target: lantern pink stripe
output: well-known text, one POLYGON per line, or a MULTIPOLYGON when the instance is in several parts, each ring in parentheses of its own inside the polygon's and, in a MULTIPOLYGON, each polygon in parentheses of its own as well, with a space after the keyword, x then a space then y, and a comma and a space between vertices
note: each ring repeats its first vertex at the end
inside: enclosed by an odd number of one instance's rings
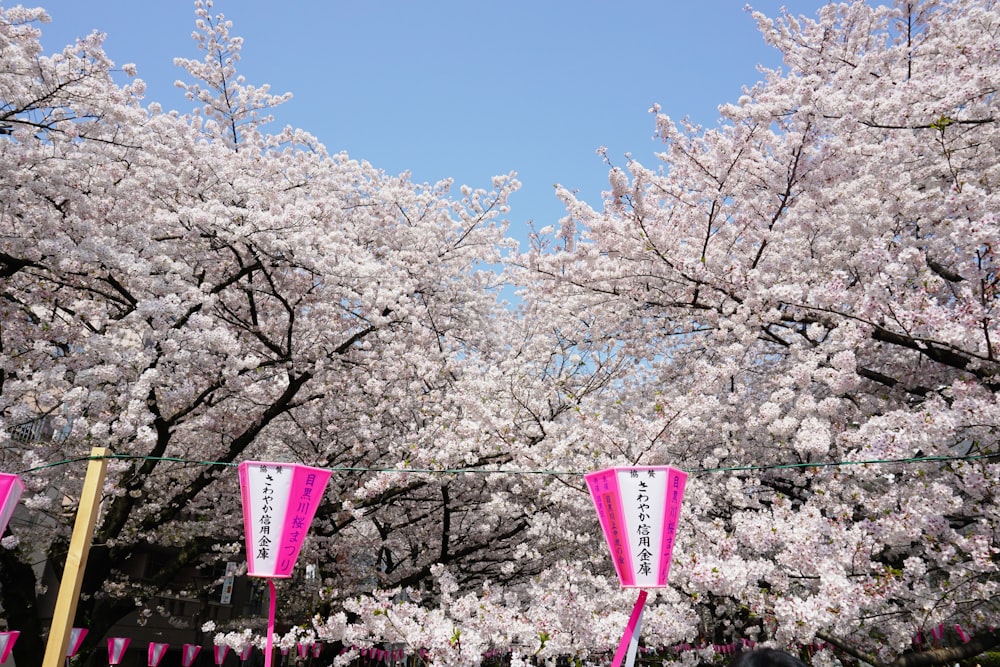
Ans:
POLYGON ((621 502, 616 470, 609 469, 585 475, 600 522, 607 541, 616 570, 623 586, 634 585, 635 577, 632 567, 632 560, 625 527, 624 514, 621 502))
POLYGON ((0 664, 5 663, 9 656, 20 633, 20 631, 13 630, 15 631, 8 631, 0 632, 0 664))
POLYGON ((664 514, 660 550, 660 564, 657 579, 658 586, 666 586, 671 562, 681 505, 687 478, 687 474, 671 467, 668 471, 664 514))
POLYGON ((286 577, 290 576, 313 518, 321 500, 328 480, 332 471, 305 466, 295 465, 281 537, 278 557, 277 576, 286 577))

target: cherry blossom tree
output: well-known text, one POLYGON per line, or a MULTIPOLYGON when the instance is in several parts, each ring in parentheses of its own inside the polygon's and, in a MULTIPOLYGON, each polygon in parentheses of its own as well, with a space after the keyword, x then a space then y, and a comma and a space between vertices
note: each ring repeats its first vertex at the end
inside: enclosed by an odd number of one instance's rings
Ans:
MULTIPOLYGON (((999 643, 996 354, 995 290, 996 40, 1000 10, 989 0, 831 4, 815 18, 756 16, 762 35, 785 56, 785 71, 769 71, 707 130, 652 111, 663 148, 653 169, 633 159, 610 165, 610 187, 600 211, 559 188, 568 216, 522 255, 510 254, 502 218, 517 180, 510 174, 481 189, 414 182, 326 149, 304 131, 269 129, 283 96, 249 84, 237 73, 241 42, 207 2, 195 4, 201 60, 182 59, 192 114, 167 113, 145 101, 133 67, 114 68, 94 34, 49 57, 38 46, 42 10, 5 9, 0 18, 0 469, 24 471, 30 530, 17 530, 0 544, 0 603, 11 627, 22 630, 16 660, 36 665, 42 650, 39 561, 61 570, 86 457, 94 444, 114 452, 80 606, 92 647, 120 618, 158 614, 157 597, 175 592, 196 599, 214 586, 213 565, 241 557, 243 539, 234 463, 253 459, 297 461, 336 470, 300 560, 316 564, 321 615, 284 639, 310 636, 360 647, 398 641, 442 664, 478 664, 489 651, 510 651, 512 665, 566 655, 590 663, 603 660, 620 636, 632 601, 615 580, 580 473, 618 464, 672 464, 691 472, 668 588, 651 595, 642 634, 648 646, 707 645, 675 656, 686 664, 719 660, 710 644, 747 640, 789 646, 827 642, 813 662, 829 665, 833 656, 901 667, 953 663, 999 643), (496 300, 504 279, 522 286, 517 310, 496 300), (177 576, 192 568, 205 574, 175 591, 177 576)), ((293 580, 281 589, 296 623, 316 611, 293 580)), ((218 641, 247 642, 245 628, 218 628, 218 641)))
POLYGON ((574 424, 550 447, 554 461, 583 470, 621 462, 677 465, 692 471, 672 577, 697 622, 672 640, 734 641, 744 638, 786 645, 824 640, 842 653, 872 664, 941 664, 966 658, 1000 642, 997 570, 1000 560, 997 346, 997 114, 996 3, 927 1, 873 7, 861 2, 826 6, 816 18, 755 16, 766 40, 784 53, 785 71, 763 71, 764 80, 721 109, 718 127, 701 128, 652 110, 663 148, 653 169, 632 158, 610 167, 610 189, 599 211, 560 189, 569 215, 522 262, 529 300, 566 306, 578 314, 577 341, 605 347, 631 364, 609 393, 582 405, 574 424), (932 629, 947 628, 953 640, 931 646, 932 629), (965 643, 953 634, 956 627, 973 638, 965 643))
POLYGON ((296 461, 339 469, 314 526, 314 538, 304 554, 343 596, 378 585, 418 584, 435 562, 459 565, 470 579, 519 574, 501 568, 527 528, 526 511, 497 514, 488 526, 472 526, 472 516, 505 481, 477 476, 371 474, 368 469, 472 467, 509 458, 460 415, 476 397, 461 395, 514 316, 497 301, 498 277, 490 269, 506 245, 502 217, 517 180, 500 176, 486 189, 415 183, 327 150, 306 133, 288 128, 268 134, 271 110, 286 98, 246 84, 236 72, 241 42, 209 4, 196 4, 202 61, 177 60, 192 78, 185 88, 198 108, 191 114, 164 113, 155 103, 143 107, 141 80, 119 86, 115 77, 135 74, 128 65, 117 71, 94 34, 53 56, 43 56, 37 39, 42 10, 7 9, 0 20, 2 58, 0 254, 0 467, 25 472, 25 506, 33 523, 0 548, 0 600, 9 624, 23 633, 14 650, 19 663, 38 664, 45 630, 39 615, 42 580, 31 564, 47 561, 60 571, 85 468, 77 463, 97 444, 114 453, 77 614, 89 628, 89 647, 126 614, 157 614, 157 597, 173 593, 199 600, 216 582, 211 566, 238 557, 244 543, 234 463, 244 460, 296 461), (205 575, 176 591, 178 574, 193 567, 205 575))

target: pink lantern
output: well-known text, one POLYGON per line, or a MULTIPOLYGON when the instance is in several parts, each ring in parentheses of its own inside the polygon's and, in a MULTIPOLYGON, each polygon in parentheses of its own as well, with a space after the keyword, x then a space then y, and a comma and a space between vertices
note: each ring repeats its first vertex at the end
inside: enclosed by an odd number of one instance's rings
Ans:
POLYGON ((16 475, 4 473, 0 473, 0 536, 2 536, 5 530, 23 491, 24 486, 19 477, 16 475))
MULTIPOLYGON (((584 475, 591 494, 621 585, 627 588, 657 588, 666 586, 687 474, 675 468, 664 466, 646 467, 616 467, 584 475)), ((642 613, 647 593, 641 589, 611 666, 620 667, 624 659, 627 667, 634 665, 642 619, 642 613)))
POLYGON ((321 643, 315 643, 311 645, 311 654, 313 658, 319 658, 322 652, 322 648, 323 648, 321 643))
POLYGON ((222 665, 225 660, 227 654, 229 649, 228 645, 214 645, 214 661, 216 665, 222 665))
POLYGON ((268 578, 270 597, 268 622, 264 654, 264 667, 271 667, 276 603, 276 592, 272 578, 289 578, 324 492, 331 471, 298 464, 274 463, 252 461, 241 463, 238 467, 241 491, 249 575, 268 578))
POLYGON ((109 665, 118 665, 122 660, 130 642, 130 638, 118 637, 110 637, 108 640, 108 657, 109 665))
POLYGON ((148 649, 148 667, 157 667, 168 649, 168 643, 162 643, 150 642, 148 649))
POLYGON ((297 653, 299 658, 306 658, 308 654, 309 648, 309 644, 299 643, 297 645, 297 653))
POLYGON ((253 644, 248 644, 243 647, 240 653, 240 662, 245 661, 249 659, 253 649, 253 644))
POLYGON ((6 662, 20 633, 19 631, 6 631, 4 632, 0 632, 0 665, 6 662))
POLYGON ((687 475, 682 471, 668 467, 638 467, 634 468, 613 468, 591 473, 585 476, 622 586, 640 588, 666 587, 681 502, 687 475))
POLYGON ((183 667, 191 667, 202 647, 200 645, 188 644, 184 644, 182 648, 182 663, 183 667))
POLYGON ((289 578, 292 570, 324 492, 331 471, 297 464, 245 462, 239 465, 249 576, 274 578, 289 578))
POLYGON ((71 658, 77 654, 87 634, 88 629, 75 627, 71 629, 69 641, 67 647, 66 657, 71 658))

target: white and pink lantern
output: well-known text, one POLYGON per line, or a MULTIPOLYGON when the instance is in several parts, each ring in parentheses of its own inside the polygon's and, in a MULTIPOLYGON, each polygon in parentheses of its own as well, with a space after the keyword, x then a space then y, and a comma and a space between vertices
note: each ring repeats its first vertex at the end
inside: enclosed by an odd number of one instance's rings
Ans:
POLYGON ((200 651, 202 647, 200 645, 192 644, 184 644, 182 648, 182 663, 183 667, 191 667, 200 651))
POLYGON ((78 653, 88 632, 87 628, 73 627, 71 630, 68 644, 66 654, 67 661, 78 653))
POLYGON ((289 578, 313 518, 324 493, 331 471, 297 464, 253 462, 244 462, 239 465, 249 576, 272 578, 289 578))
POLYGON ((253 645, 248 643, 242 649, 240 653, 240 661, 243 662, 247 661, 250 657, 252 653, 253 649, 253 645))
MULTIPOLYGON (((622 587, 643 589, 666 587, 687 475, 684 471, 668 466, 645 466, 641 467, 614 467, 585 475, 586 480, 622 587)), ((620 667, 623 661, 630 667, 634 665, 644 604, 647 596, 646 590, 641 589, 611 667, 620 667)))
POLYGON ((169 645, 166 643, 150 642, 148 648, 148 667, 157 667, 166 653, 169 645))
POLYGON ((0 633, 0 664, 6 663, 7 660, 11 653, 15 643, 20 633, 19 631, 5 631, 0 633))
POLYGON ((0 536, 2 536, 6 528, 23 491, 24 487, 23 483, 17 475, 5 473, 0 473, 0 536))
POLYGON ((121 663, 130 642, 130 638, 120 637, 110 637, 108 640, 108 657, 109 665, 117 665, 121 663))
POLYGON ((322 643, 313 643, 310 648, 311 654, 314 659, 318 659, 322 652, 322 647, 323 649, 322 643))
POLYGON ((224 645, 214 645, 213 654, 214 652, 214 661, 216 665, 222 665, 224 662, 228 652, 230 646, 222 644, 224 645))
POLYGON ((264 667, 271 667, 272 660, 276 594, 273 579, 290 577, 312 521, 322 499, 331 471, 299 464, 250 461, 238 465, 243 511, 249 576, 268 578, 270 596, 269 615, 264 654, 264 667))
POLYGON ((297 654, 299 658, 304 659, 308 656, 309 652, 310 645, 307 643, 297 643, 297 654))

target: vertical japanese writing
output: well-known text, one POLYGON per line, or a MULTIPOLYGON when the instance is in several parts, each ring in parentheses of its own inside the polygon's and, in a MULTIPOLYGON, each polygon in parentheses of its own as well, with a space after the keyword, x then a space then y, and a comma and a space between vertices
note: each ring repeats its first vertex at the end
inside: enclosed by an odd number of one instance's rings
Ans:
POLYGON ((274 486, 275 476, 281 474, 283 469, 279 466, 269 467, 265 465, 260 465, 259 470, 264 481, 259 498, 260 505, 258 519, 258 538, 256 546, 257 560, 267 560, 270 556, 273 540, 271 533, 275 499, 274 492, 274 486))
POLYGON ((290 570, 301 546, 301 542, 305 536, 314 512, 313 504, 316 499, 314 493, 317 483, 317 474, 309 472, 306 476, 297 498, 289 498, 293 514, 288 523, 289 528, 285 536, 279 563, 279 571, 290 570))

